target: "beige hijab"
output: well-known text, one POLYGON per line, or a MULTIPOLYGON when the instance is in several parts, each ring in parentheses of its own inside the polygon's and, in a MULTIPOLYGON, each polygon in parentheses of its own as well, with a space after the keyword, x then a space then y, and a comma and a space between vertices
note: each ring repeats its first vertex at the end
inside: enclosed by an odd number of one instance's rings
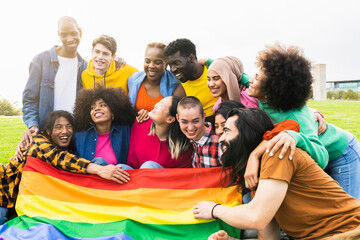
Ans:
POLYGON ((232 56, 227 56, 225 57, 216 59, 210 66, 208 70, 212 70, 218 73, 221 78, 225 84, 226 86, 228 95, 230 100, 240 101, 240 92, 239 83, 244 72, 244 66, 241 60, 236 57, 232 56))

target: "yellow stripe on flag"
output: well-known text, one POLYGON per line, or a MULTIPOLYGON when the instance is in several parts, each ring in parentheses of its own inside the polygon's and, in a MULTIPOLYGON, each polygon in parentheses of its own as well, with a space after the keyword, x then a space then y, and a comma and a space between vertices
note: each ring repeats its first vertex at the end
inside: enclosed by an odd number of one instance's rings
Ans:
POLYGON ((237 192, 236 186, 225 188, 204 188, 184 190, 182 189, 157 189, 141 188, 130 190, 115 191, 90 188, 79 186, 50 176, 35 172, 23 172, 23 179, 31 179, 31 182, 23 181, 21 187, 21 195, 36 195, 43 198, 56 200, 62 202, 76 203, 90 205, 98 205, 110 207, 114 206, 131 207, 135 205, 142 208, 170 210, 180 212, 190 208, 199 201, 212 201, 223 204, 231 204, 235 201, 241 201, 241 194, 237 192), (57 190, 52 192, 53 186, 57 186, 57 190), (32 184, 36 182, 41 184, 32 184))
MULTIPOLYGON (((122 207, 93 205, 77 203, 73 203, 53 200, 33 195, 21 195, 18 197, 17 208, 18 215, 26 215, 30 217, 43 217, 55 220, 62 220, 74 222, 99 223, 105 223, 130 219, 146 224, 194 224, 212 221, 195 219, 193 215, 192 207, 184 211, 176 212, 178 211, 156 209, 137 207, 122 207)), ((239 204, 237 201, 227 206, 234 206, 239 204)))

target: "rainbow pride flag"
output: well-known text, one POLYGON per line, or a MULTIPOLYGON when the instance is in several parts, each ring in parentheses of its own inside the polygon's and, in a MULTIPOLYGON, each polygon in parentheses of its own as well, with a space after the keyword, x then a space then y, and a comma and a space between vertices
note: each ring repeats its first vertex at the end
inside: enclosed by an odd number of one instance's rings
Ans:
POLYGON ((146 169, 129 171, 131 180, 128 184, 120 184, 90 175, 80 175, 57 169, 40 160, 29 157, 24 169, 16 206, 18 217, 11 220, 0 227, 0 239, 78 239, 107 240, 114 239, 175 239, 206 239, 212 233, 223 228, 232 236, 239 237, 240 231, 219 220, 206 220, 194 219, 192 209, 197 202, 204 200, 212 201, 226 205, 233 206, 241 203, 241 194, 237 191, 235 186, 222 188, 220 182, 221 168, 193 169, 146 169))

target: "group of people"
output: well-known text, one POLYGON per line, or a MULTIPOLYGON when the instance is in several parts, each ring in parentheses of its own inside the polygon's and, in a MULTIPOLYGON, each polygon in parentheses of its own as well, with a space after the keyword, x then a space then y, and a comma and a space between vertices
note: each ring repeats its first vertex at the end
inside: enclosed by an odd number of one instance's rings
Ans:
MULTIPOLYGON (((121 60, 116 58, 117 44, 115 39, 103 34, 92 42, 92 59, 87 63, 77 52, 82 33, 74 18, 62 17, 58 24, 58 34, 62 44, 37 55, 30 64, 28 81, 23 92, 23 119, 28 129, 24 133, 15 157, 0 169, 1 179, 0 221, 5 223, 8 209, 13 207, 17 196, 22 171, 28 155, 47 162, 57 168, 83 174, 95 174, 102 178, 125 184, 131 180, 130 169, 153 168, 223 167, 225 174, 229 174, 230 182, 239 186, 239 191, 243 194, 244 204, 234 207, 229 207, 206 201, 198 203, 193 210, 195 218, 220 219, 233 226, 243 229, 257 229, 259 239, 278 239, 280 228, 294 239, 358 239, 360 232, 360 143, 352 134, 324 121, 322 114, 306 106, 312 85, 311 64, 297 47, 287 47, 277 44, 265 48, 257 57, 258 72, 252 78, 244 72, 244 66, 239 58, 231 56, 215 59, 201 60, 197 58, 195 45, 189 39, 178 39, 166 45, 162 43, 149 43, 145 50, 144 71, 140 71, 121 60)), ((212 234, 209 239, 232 239, 223 231, 212 234)))

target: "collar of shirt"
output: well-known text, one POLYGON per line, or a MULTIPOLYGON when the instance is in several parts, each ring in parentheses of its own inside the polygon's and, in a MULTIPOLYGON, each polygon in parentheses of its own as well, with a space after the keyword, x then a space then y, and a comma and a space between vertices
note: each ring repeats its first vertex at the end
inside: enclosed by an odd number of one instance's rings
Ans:
POLYGON ((209 139, 210 139, 213 134, 211 134, 212 130, 211 123, 209 122, 205 122, 205 127, 206 127, 204 135, 197 141, 191 140, 189 141, 192 143, 196 146, 198 146, 198 145, 202 147, 203 147, 205 143, 207 143, 209 139))
MULTIPOLYGON (((115 125, 117 124, 112 124, 111 126, 111 130, 110 132, 116 131, 120 131, 119 128, 121 126, 115 125)), ((95 126, 96 125, 92 125, 89 129, 85 130, 88 132, 95 132, 97 135, 97 130, 95 126)))

